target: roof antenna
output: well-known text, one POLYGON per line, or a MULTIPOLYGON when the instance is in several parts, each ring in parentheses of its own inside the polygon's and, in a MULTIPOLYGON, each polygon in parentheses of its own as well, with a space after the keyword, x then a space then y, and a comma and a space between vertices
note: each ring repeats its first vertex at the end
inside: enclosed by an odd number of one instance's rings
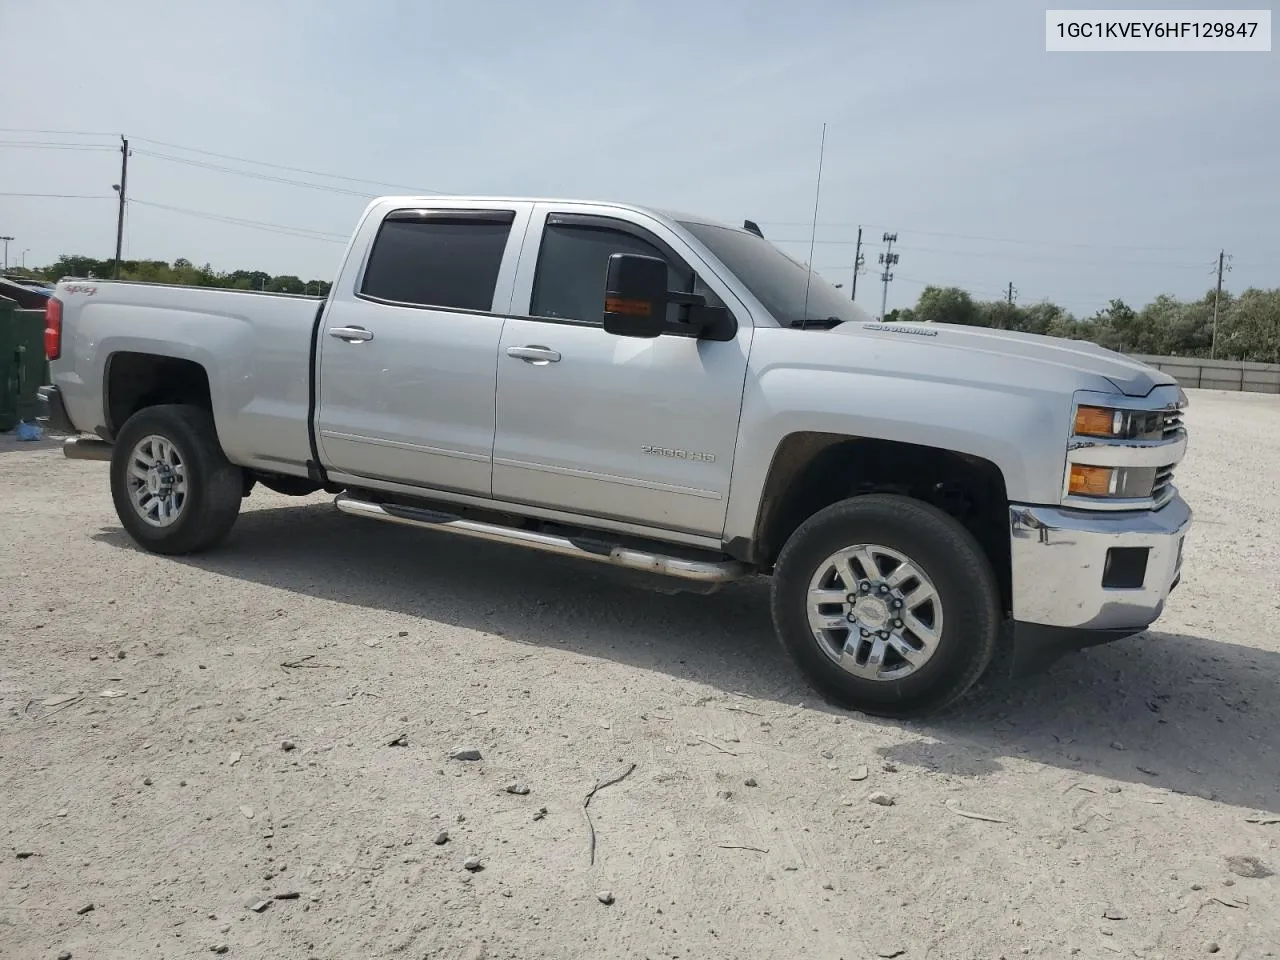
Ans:
POLYGON ((743 229, 750 233, 751 233, 762 239, 764 238, 761 230, 757 223, 748 219, 749 220, 744 220, 743 229))
POLYGON ((808 315, 807 307, 813 270, 814 247, 816 242, 816 231, 824 153, 825 149, 825 135, 827 124, 823 122, 817 178, 815 190, 815 201, 811 235, 808 268, 806 279, 804 305, 800 323, 802 327, 807 323, 808 315))

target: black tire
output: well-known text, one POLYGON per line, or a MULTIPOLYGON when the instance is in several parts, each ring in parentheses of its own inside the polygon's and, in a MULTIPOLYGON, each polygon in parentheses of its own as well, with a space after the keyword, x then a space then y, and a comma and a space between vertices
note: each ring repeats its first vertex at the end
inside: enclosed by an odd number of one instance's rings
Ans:
POLYGON ((111 485, 113 501, 120 521, 132 538, 148 551, 169 555, 189 554, 206 550, 223 540, 231 530, 240 509, 244 485, 243 470, 228 461, 220 446, 211 414, 202 408, 184 405, 159 405, 142 409, 127 421, 115 440, 111 466, 111 485), (150 435, 162 437, 174 446, 185 469, 187 493, 177 517, 169 526, 153 526, 143 519, 134 507, 128 483, 129 468, 135 445, 150 435))
POLYGON ((881 716, 902 717, 939 711, 965 694, 985 671, 993 655, 1000 625, 998 584, 992 566, 974 537, 955 519, 931 505, 904 496, 871 494, 842 501, 817 513, 798 528, 785 545, 774 569, 771 612, 779 639, 802 672, 821 693, 839 706, 881 716), (878 544, 904 554, 934 583, 944 615, 934 654, 912 673, 899 679, 868 679, 845 671, 824 651, 807 618, 809 583, 823 563, 843 548, 862 543, 878 544))

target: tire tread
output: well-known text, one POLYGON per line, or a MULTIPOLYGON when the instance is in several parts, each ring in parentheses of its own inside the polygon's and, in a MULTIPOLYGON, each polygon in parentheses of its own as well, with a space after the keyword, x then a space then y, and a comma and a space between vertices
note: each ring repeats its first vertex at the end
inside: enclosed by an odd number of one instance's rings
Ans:
POLYGON ((197 553, 215 546, 228 535, 238 516, 243 495, 243 470, 228 460, 220 445, 212 416, 205 408, 179 404, 166 404, 144 408, 129 418, 117 436, 111 467, 112 496, 120 520, 131 537, 148 551, 168 555, 197 553), (186 456, 190 489, 185 509, 190 511, 168 529, 148 526, 134 511, 124 480, 128 459, 136 442, 148 433, 164 435, 173 441, 186 456))
MULTIPOLYGON (((798 666, 825 696, 842 706, 884 716, 908 716, 942 711, 964 696, 985 672, 995 652, 1000 625, 999 594, 995 572, 976 538, 954 518, 930 504, 897 494, 865 494, 838 502, 810 516, 788 539, 775 565, 771 608, 776 634, 798 666), (793 607, 795 592, 805 592, 813 570, 803 555, 843 530, 854 530, 869 525, 901 530, 907 537, 924 538, 934 564, 949 580, 958 566, 970 581, 968 594, 976 603, 962 602, 966 637, 959 641, 966 648, 964 657, 935 680, 929 688, 895 701, 888 695, 892 684, 912 685, 913 675, 901 681, 886 681, 875 699, 857 691, 875 691, 865 683, 841 670, 816 649, 802 610, 803 629, 799 628, 793 607)), ((947 604, 948 624, 954 623, 953 600, 947 604)), ((876 539, 870 535, 858 539, 876 539)))

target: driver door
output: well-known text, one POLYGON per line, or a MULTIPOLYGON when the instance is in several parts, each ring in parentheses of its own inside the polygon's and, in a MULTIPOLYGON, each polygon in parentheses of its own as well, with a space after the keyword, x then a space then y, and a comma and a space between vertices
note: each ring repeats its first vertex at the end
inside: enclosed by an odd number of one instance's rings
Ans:
POLYGON ((662 529, 718 537, 723 530, 752 327, 745 309, 717 279, 700 277, 680 236, 656 221, 641 226, 607 208, 535 206, 516 281, 512 315, 505 323, 498 351, 496 426, 493 467, 493 498, 662 529), (614 253, 637 253, 667 260, 670 289, 705 293, 710 303, 732 302, 738 323, 733 339, 716 341, 675 334, 646 339, 613 336, 602 329, 607 258, 614 253))

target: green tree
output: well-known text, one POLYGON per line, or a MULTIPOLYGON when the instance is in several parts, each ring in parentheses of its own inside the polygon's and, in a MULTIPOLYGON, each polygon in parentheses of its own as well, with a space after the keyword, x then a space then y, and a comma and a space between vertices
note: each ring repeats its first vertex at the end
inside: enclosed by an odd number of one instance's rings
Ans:
POLYGON ((927 286, 921 293, 914 311, 915 319, 924 322, 976 325, 983 319, 969 293, 956 287, 947 287, 927 286))
POLYGON ((1217 357, 1226 359, 1247 360, 1280 364, 1280 290, 1267 291, 1250 288, 1233 301, 1224 315, 1220 305, 1217 357))
POLYGON ((1023 311, 1019 306, 1011 304, 1004 300, 978 302, 976 306, 979 318, 976 325, 998 329, 1015 330, 1022 330, 1024 325, 1023 311))

